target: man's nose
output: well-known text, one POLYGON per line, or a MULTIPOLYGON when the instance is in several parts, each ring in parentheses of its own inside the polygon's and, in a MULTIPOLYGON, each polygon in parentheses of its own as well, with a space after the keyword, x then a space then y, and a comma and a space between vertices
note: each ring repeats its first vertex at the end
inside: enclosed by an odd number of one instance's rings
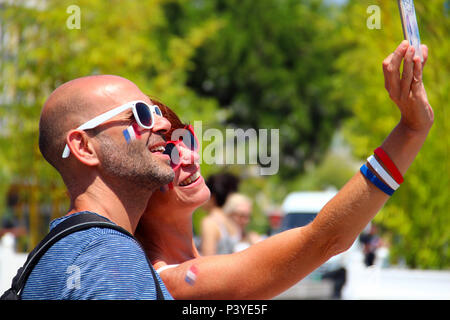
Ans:
POLYGON ((159 116, 155 114, 154 117, 154 124, 151 130, 155 133, 159 133, 164 134, 168 132, 171 128, 171 124, 165 117, 159 116))

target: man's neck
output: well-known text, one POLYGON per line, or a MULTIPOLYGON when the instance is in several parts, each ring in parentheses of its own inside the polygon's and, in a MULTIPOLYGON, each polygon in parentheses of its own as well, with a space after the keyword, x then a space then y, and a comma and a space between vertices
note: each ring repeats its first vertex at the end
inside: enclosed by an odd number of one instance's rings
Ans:
POLYGON ((90 185, 84 192, 71 199, 71 208, 68 214, 83 211, 89 211, 94 212, 107 218, 134 235, 137 225, 151 195, 151 192, 147 190, 139 190, 127 188, 121 188, 117 190, 113 190, 98 179, 94 184, 90 185))

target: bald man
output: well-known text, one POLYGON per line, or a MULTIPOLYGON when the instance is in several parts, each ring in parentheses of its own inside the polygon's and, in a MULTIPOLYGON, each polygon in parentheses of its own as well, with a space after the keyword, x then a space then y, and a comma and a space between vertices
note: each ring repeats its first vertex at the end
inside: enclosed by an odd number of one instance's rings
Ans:
MULTIPOLYGON (((93 213, 102 216, 133 234, 151 195, 154 190, 172 181, 174 174, 167 155, 162 154, 165 144, 162 134, 170 129, 170 124, 132 81, 116 76, 100 75, 75 79, 60 86, 50 95, 42 110, 39 127, 39 147, 43 156, 60 174, 67 188, 70 199, 70 207, 67 215, 51 222, 50 229, 72 216, 93 213)), ((156 299, 155 283, 144 253, 136 240, 116 230, 94 227, 71 234, 54 244, 38 262, 27 281, 22 294, 22 299, 156 299)), ((157 277, 165 298, 172 299, 159 277, 157 277)))

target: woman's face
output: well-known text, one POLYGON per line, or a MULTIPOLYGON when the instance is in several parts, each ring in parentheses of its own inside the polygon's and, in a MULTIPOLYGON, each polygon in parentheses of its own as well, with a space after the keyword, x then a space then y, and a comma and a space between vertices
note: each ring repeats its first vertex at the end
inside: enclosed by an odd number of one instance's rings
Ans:
POLYGON ((196 208, 200 206, 208 200, 210 196, 210 190, 206 185, 205 181, 200 172, 199 157, 198 152, 193 151, 189 148, 181 141, 177 146, 180 156, 180 165, 175 170, 175 177, 172 183, 172 188, 168 192, 173 194, 182 205, 191 205, 196 207, 196 208))
POLYGON ((181 141, 177 145, 180 159, 179 166, 174 169, 175 175, 173 182, 169 184, 169 188, 165 187, 165 191, 160 190, 155 192, 150 201, 155 205, 159 202, 170 211, 170 206, 174 206, 189 209, 196 209, 207 201, 210 196, 210 191, 200 173, 199 156, 198 152, 194 151, 189 148, 181 141))
POLYGON ((252 209, 252 205, 246 202, 241 202, 230 215, 231 218, 238 224, 241 229, 245 229, 249 223, 250 221, 252 209))

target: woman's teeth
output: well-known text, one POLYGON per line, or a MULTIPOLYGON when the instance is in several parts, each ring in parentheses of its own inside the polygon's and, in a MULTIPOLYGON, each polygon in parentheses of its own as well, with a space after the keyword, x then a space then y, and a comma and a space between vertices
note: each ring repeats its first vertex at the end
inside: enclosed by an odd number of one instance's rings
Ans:
POLYGON ((179 183, 180 186, 186 186, 193 183, 194 182, 200 177, 200 172, 198 171, 192 175, 190 176, 186 179, 179 183))

